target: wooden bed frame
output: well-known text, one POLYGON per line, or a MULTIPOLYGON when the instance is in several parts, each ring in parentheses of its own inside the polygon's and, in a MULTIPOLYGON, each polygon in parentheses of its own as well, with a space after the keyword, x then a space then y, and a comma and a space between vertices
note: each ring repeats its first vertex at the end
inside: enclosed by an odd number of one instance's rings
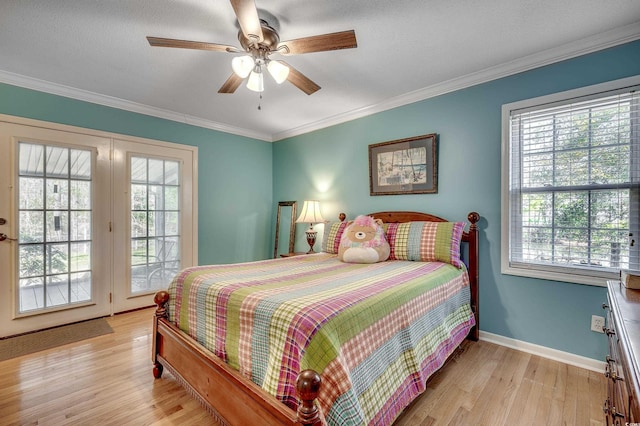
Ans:
MULTIPOLYGON (((243 425, 247 424, 304 426, 321 425, 320 415, 315 403, 320 385, 320 375, 311 370, 302 371, 297 379, 296 388, 301 402, 297 411, 293 410, 230 367, 216 356, 168 321, 166 306, 170 295, 165 291, 160 291, 153 297, 157 307, 154 318, 152 356, 154 378, 160 378, 165 367, 196 399, 201 402, 217 421, 224 425, 243 425)), ((468 252, 466 257, 471 289, 471 307, 475 317, 476 324, 471 330, 467 338, 477 342, 479 333, 478 256, 478 236, 477 223, 480 218, 478 213, 472 212, 467 215, 470 223, 469 230, 464 232, 462 241, 467 243, 468 252)), ((389 223, 416 221, 444 222, 446 219, 424 213, 404 211, 396 212, 377 212, 369 215, 389 223)))

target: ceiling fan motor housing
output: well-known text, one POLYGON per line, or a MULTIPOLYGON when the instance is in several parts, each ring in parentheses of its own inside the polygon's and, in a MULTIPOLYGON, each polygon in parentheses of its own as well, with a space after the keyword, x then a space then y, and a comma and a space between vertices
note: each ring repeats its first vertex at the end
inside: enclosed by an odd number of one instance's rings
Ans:
POLYGON ((280 37, 275 29, 269 25, 266 21, 261 19, 260 22, 263 35, 263 41, 259 43, 255 43, 254 40, 248 38, 243 34, 242 30, 239 31, 238 38, 240 44, 245 51, 253 54, 253 55, 258 57, 267 55, 275 49, 280 41, 280 37), (262 52, 262 55, 252 53, 254 52, 262 52))

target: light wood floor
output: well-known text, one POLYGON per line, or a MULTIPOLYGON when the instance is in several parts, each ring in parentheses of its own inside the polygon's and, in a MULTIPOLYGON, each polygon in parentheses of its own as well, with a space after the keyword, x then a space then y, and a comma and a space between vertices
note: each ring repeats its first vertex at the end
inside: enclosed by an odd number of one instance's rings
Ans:
MULTIPOLYGON (((152 377, 150 353, 152 309, 119 315, 108 319, 115 333, 10 360, 0 362, 0 425, 206 425, 214 423, 206 411, 165 372, 162 379, 156 380, 152 377)), ((605 397, 605 380, 603 375, 481 341, 465 343, 463 352, 432 379, 426 392, 397 420, 396 425, 600 425, 605 423, 601 408, 605 397)))

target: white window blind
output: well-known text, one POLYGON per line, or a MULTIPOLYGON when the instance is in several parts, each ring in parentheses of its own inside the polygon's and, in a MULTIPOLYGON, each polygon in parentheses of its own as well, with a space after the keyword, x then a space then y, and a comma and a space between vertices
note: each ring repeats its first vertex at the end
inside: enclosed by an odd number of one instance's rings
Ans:
POLYGON ((508 248, 508 268, 550 271, 562 274, 613 277, 622 269, 640 269, 638 250, 638 235, 640 208, 640 96, 636 91, 639 87, 627 87, 613 91, 601 92, 559 101, 509 110, 508 248))

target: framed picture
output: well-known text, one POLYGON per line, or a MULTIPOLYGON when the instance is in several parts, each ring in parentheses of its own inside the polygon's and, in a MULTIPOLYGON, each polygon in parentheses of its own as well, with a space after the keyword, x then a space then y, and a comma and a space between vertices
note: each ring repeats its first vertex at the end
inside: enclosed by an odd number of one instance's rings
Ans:
POLYGON ((437 133, 369 145, 369 163, 370 195, 386 195, 409 194, 437 193, 437 133))

